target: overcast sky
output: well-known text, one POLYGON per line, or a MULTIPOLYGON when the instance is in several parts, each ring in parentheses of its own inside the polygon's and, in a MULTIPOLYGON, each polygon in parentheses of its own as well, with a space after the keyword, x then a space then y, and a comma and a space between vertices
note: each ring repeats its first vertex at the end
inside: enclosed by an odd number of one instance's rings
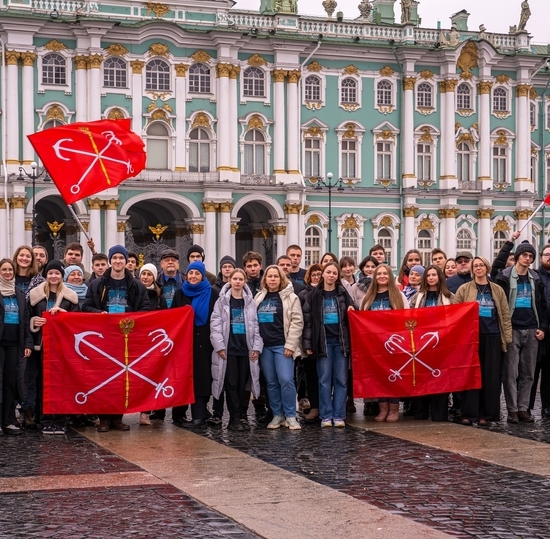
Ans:
MULTIPOLYGON (((420 0, 419 8, 419 14, 422 19, 422 27, 437 28, 437 21, 441 21, 442 28, 450 28, 450 16, 464 8, 470 13, 469 30, 477 30, 480 24, 485 24, 488 32, 508 33, 509 26, 518 25, 521 9, 521 0, 420 0)), ((532 34, 534 43, 550 43, 550 32, 548 25, 550 10, 550 0, 528 0, 532 14, 526 29, 532 34)), ((298 0, 299 14, 322 16, 326 14, 322 6, 322 0, 298 0)), ((337 0, 338 6, 336 11, 344 11, 344 18, 354 18, 360 15, 357 7, 361 0, 337 0)), ((236 8, 258 10, 260 5, 260 0, 237 0, 236 8)), ((396 1, 396 20, 400 21, 400 0, 396 1)))

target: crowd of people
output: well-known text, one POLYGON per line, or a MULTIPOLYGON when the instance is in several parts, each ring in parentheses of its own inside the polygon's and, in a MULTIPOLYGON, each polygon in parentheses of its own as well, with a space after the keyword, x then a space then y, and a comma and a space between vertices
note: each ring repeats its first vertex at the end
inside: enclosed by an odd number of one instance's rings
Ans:
MULTIPOLYGON (((45 415, 42 411, 42 330, 47 321, 44 312, 126 313, 170 309, 188 305, 193 309, 193 379, 195 402, 172 409, 172 422, 191 429, 221 426, 225 406, 229 416, 228 429, 238 431, 249 429, 249 407, 252 399, 256 423, 271 429, 301 430, 303 422, 320 422, 321 428, 344 428, 348 414, 356 413, 348 316, 349 310, 388 310, 425 308, 467 302, 479 303, 479 349, 482 389, 403 400, 403 413, 419 420, 447 421, 451 418, 462 424, 484 426, 501 419, 500 400, 503 388, 509 423, 530 423, 539 380, 542 416, 550 418, 550 386, 548 316, 550 301, 550 245, 543 246, 538 269, 531 268, 538 254, 526 240, 513 248, 520 233, 515 231, 492 262, 463 250, 450 260, 440 248, 431 251, 431 264, 424 266, 419 250, 408 250, 396 275, 387 263, 383 246, 375 245, 358 265, 352 257, 327 253, 306 269, 301 268, 302 248, 291 244, 275 263, 264 268, 261 254, 247 251, 240 266, 232 256, 222 256, 217 276, 206 271, 204 249, 198 245, 190 246, 182 273, 179 253, 169 248, 161 253, 160 268, 148 262, 138 269, 138 257, 121 245, 112 246, 107 254, 95 253, 93 241, 88 242, 93 254, 90 274, 82 265, 83 248, 78 242, 67 245, 63 260, 50 260, 44 247, 19 246, 12 257, 0 260, 0 379, 1 432, 7 435, 21 434, 24 429, 42 429, 43 434, 64 434, 69 424, 75 427, 95 426, 99 432, 130 430, 122 415, 79 416, 45 415)), ((363 414, 379 422, 398 422, 401 412, 399 398, 364 399, 363 414)), ((166 409, 142 411, 139 422, 143 427, 166 417, 166 409)))

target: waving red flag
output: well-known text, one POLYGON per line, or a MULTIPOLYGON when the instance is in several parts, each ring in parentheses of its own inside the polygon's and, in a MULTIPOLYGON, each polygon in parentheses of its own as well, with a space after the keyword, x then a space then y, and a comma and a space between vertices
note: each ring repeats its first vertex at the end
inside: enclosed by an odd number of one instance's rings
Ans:
POLYGON ((115 314, 75 313, 59 313, 54 316, 46 314, 47 322, 43 328, 43 360, 44 412, 66 414, 122 414, 182 405, 194 402, 193 378, 193 309, 188 306, 170 310, 169 315, 159 316, 159 312, 115 314))
POLYGON ((478 304, 474 302, 457 305, 388 311, 352 311, 348 313, 350 323, 354 396, 363 398, 382 397, 411 397, 481 388, 481 377, 478 350, 479 333, 478 304))
POLYGON ((135 176, 145 167, 146 155, 142 139, 130 130, 131 119, 103 120, 91 122, 81 122, 48 129, 27 136, 52 178, 65 202, 69 204, 117 185, 126 179, 135 176))

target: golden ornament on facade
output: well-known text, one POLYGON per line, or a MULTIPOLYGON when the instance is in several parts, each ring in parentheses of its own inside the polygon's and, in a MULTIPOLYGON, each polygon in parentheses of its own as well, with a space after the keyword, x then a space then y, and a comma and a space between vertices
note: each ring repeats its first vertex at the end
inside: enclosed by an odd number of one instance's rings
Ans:
POLYGON ((209 53, 204 50, 200 49, 201 50, 198 50, 190 56, 195 62, 200 63, 206 63, 210 61, 212 57, 209 53))
POLYGON ((417 107, 418 112, 423 115, 428 115, 432 114, 436 110, 432 107, 417 107))
POLYGON ((172 113, 173 110, 171 105, 167 103, 164 103, 163 107, 168 113, 172 113))
POLYGON ((502 130, 498 130, 496 134, 497 134, 497 139, 496 139, 494 144, 497 145, 504 146, 508 146, 508 142, 507 135, 506 131, 502 130))
POLYGON ((343 74, 346 75, 359 75, 359 71, 357 67, 352 64, 343 69, 343 74))
POLYGON ((109 111, 107 118, 110 120, 114 120, 123 119, 125 118, 124 112, 120 108, 116 107, 109 111))
POLYGON ((387 140, 394 139, 394 135, 391 130, 385 129, 384 130, 377 134, 376 137, 378 141, 378 139, 387 140))
POLYGON ((404 207, 403 209, 403 213, 404 217, 414 217, 416 214, 418 210, 418 207, 414 206, 410 206, 408 207, 404 207))
POLYGON ((420 222, 417 228, 417 230, 423 230, 427 229, 431 230, 435 230, 435 227, 431 219, 427 217, 424 217, 420 222))
POLYGON ((142 73, 143 67, 145 66, 145 62, 140 60, 134 60, 130 62, 130 64, 132 69, 132 73, 137 75, 141 75, 142 73))
POLYGON ((458 84, 458 80, 456 79, 447 79, 444 81, 442 81, 445 86, 445 91, 448 92, 454 92, 456 87, 458 84))
POLYGON ((6 62, 7 65, 18 65, 18 61, 20 57, 21 53, 14 50, 6 50, 5 54, 6 62))
POLYGON ((459 208, 440 208, 438 211, 440 217, 443 218, 456 218, 459 212, 459 208))
POLYGON ((507 75, 505 74, 501 74, 497 76, 496 75, 495 80, 500 84, 507 84, 510 79, 511 78, 507 75))
POLYGON ((240 66, 230 65, 229 71, 229 75, 230 79, 237 79, 239 74, 240 74, 240 66))
POLYGON ((257 53, 254 54, 254 55, 250 57, 247 61, 248 65, 255 67, 258 67, 267 65, 268 63, 264 58, 257 53))
POLYGON ((126 223, 125 221, 121 221, 117 223, 117 232, 122 233, 126 232, 126 223))
POLYGON ((151 56, 160 56, 168 58, 169 56, 169 49, 168 45, 159 42, 151 45, 148 52, 150 57, 151 56))
POLYGON ((439 82, 439 87, 440 93, 445 93, 447 88, 444 80, 439 82))
POLYGON ((432 137, 430 128, 428 126, 424 126, 421 130, 422 134, 419 140, 422 142, 429 142, 429 143, 433 142, 433 138, 432 137))
POLYGON ((287 70, 277 69, 276 69, 272 71, 272 76, 275 82, 278 83, 284 83, 285 77, 287 76, 288 72, 287 70))
POLYGON ((458 138, 456 141, 457 146, 464 142, 468 143, 472 145, 475 145, 475 140, 472 134, 468 133, 462 133, 458 138))
POLYGON ((88 56, 87 63, 90 69, 96 69, 101 68, 101 65, 104 59, 102 54, 90 54, 92 55, 88 56))
POLYGON ((460 75, 460 77, 461 79, 469 81, 470 80, 473 78, 473 74, 472 73, 462 72, 460 75))
POLYGON ((320 72, 323 68, 323 66, 316 61, 313 61, 308 65, 306 69, 310 72, 320 72))
POLYGON ((33 67, 37 56, 35 52, 26 51, 28 52, 22 52, 20 56, 23 62, 23 66, 29 67, 33 67))
POLYGON ((181 63, 180 64, 176 64, 174 67, 176 72, 176 76, 179 77, 185 77, 187 72, 189 68, 189 65, 181 63))
POLYGON ((143 4, 147 11, 147 15, 150 16, 153 12, 156 17, 164 17, 171 11, 168 5, 161 3, 150 2, 146 2, 143 4))
POLYGON ((477 215, 479 219, 489 219, 494 212, 496 210, 492 209, 478 209, 477 211, 477 215))
POLYGON ((310 126, 304 133, 304 138, 307 136, 311 137, 320 138, 324 139, 324 134, 320 127, 316 126, 310 126))
POLYGON ((301 204, 297 203, 293 203, 291 204, 284 204, 283 208, 285 213, 288 214, 299 214, 301 208, 301 204))
POLYGON ((514 211, 514 215, 517 221, 518 220, 526 220, 532 215, 533 211, 529 209, 518 209, 514 211))
POLYGON ((504 218, 502 218, 496 222, 494 227, 493 228, 493 232, 498 232, 500 231, 507 232, 511 231, 508 223, 504 218))
POLYGON ((342 137, 344 139, 357 139, 357 135, 355 130, 357 126, 353 123, 349 123, 344 126, 346 130, 343 134, 342 137))
POLYGON ((349 112, 353 112, 357 110, 360 107, 358 103, 344 103, 340 105, 343 109, 349 112))
POLYGON ((97 198, 89 198, 85 201, 88 206, 89 210, 100 210, 101 208, 102 201, 101 199, 96 197, 97 198))
POLYGON ((77 70, 86 69, 88 68, 88 56, 82 55, 77 55, 73 57, 74 64, 75 62, 75 67, 77 70))
POLYGON ((288 71, 288 83, 292 84, 296 84, 300 78, 301 74, 302 73, 298 70, 292 70, 288 71))
POLYGON ((147 109, 148 113, 150 113, 157 108, 156 103, 153 101, 151 101, 148 106, 147 109))
POLYGON ((192 234, 204 234, 204 225, 200 224, 193 224, 189 226, 189 229, 192 234))
POLYGON ((160 237, 168 227, 168 225, 164 226, 163 226, 159 223, 155 226, 148 226, 149 229, 155 237, 157 241, 161 238, 160 237))
POLYGON ((116 43, 117 44, 112 44, 108 47, 104 49, 107 55, 116 56, 122 56, 128 53, 129 51, 122 44, 116 43))
POLYGON ((236 234, 239 227, 239 225, 234 223, 230 226, 231 235, 232 234, 236 234))
POLYGON ((218 203, 210 201, 205 201, 201 203, 201 206, 204 212, 210 212, 208 213, 216 212, 218 208, 218 203))
POLYGON ((216 65, 216 69, 217 77, 220 78, 224 77, 228 77, 230 76, 231 68, 231 64, 223 63, 221 63, 216 65))
POLYGON ((152 113, 151 118, 151 120, 167 120, 167 116, 165 111, 161 109, 157 109, 152 113))
POLYGON ((120 204, 122 202, 118 199, 113 198, 111 199, 105 200, 104 199, 103 204, 106 210, 116 210, 120 204))
POLYGON ((384 66, 379 72, 380 75, 383 76, 388 77, 392 76, 395 72, 390 66, 384 66))
POLYGON ((389 228, 393 226, 393 222, 390 216, 384 216, 380 221, 379 225, 386 228, 389 228))
POLYGON ((62 109, 59 105, 53 104, 55 105, 50 106, 46 114, 46 121, 52 120, 65 121, 65 117, 64 113, 62 109))
POLYGON ((250 118, 247 125, 247 130, 254 129, 264 130, 264 124, 261 118, 258 114, 253 114, 250 118))
POLYGON ((196 127, 204 127, 210 129, 211 127, 210 120, 207 114, 203 112, 199 112, 199 113, 195 115, 191 129, 193 129, 196 127))
POLYGON ((434 73, 429 70, 424 70, 418 75, 425 80, 433 79, 434 75, 434 73))
POLYGON ((282 235, 282 236, 286 235, 286 231, 287 227, 284 225, 275 225, 274 227, 273 225, 273 230, 276 236, 277 235, 282 235))
POLYGON ((416 82, 416 78, 414 77, 404 77, 403 80, 403 90, 414 90, 414 87, 416 82))
POLYGON ((320 226, 321 222, 321 220, 319 216, 317 215, 314 215, 310 216, 307 222, 308 225, 313 226, 320 226))
POLYGON ((15 197, 7 199, 12 207, 12 208, 19 209, 23 209, 28 201, 28 199, 24 196, 17 196, 15 197))
POLYGON ((53 51, 58 52, 62 50, 67 50, 68 48, 64 43, 60 42, 55 39, 53 39, 44 45, 44 48, 50 51, 53 51))
POLYGON ((52 222, 54 223, 47 222, 47 225, 51 232, 53 236, 53 237, 57 237, 58 234, 61 229, 65 224, 64 222, 59 223, 56 221, 52 222))
POLYGON ((463 73, 470 74, 470 72, 473 68, 478 67, 478 59, 479 57, 477 44, 473 41, 468 41, 462 49, 456 64, 456 67, 462 70, 463 73))
POLYGON ((33 227, 33 221, 31 220, 25 220, 24 224, 25 230, 26 231, 32 231, 33 227))
POLYGON ((493 85, 493 81, 480 81, 477 86, 479 94, 490 94, 493 85))
POLYGON ((350 216, 345 220, 341 227, 342 230, 349 229, 359 229, 359 224, 358 224, 356 219, 354 216, 350 216))
POLYGON ((528 84, 520 84, 516 86, 516 97, 529 97, 530 91, 532 87, 528 84))
POLYGON ((233 207, 234 207, 234 203, 230 202, 231 201, 227 201, 225 202, 221 202, 218 204, 218 208, 219 212, 224 213, 230 213, 233 207))
POLYGON ((531 86, 529 92, 529 98, 532 100, 536 100, 539 96, 536 90, 531 86))

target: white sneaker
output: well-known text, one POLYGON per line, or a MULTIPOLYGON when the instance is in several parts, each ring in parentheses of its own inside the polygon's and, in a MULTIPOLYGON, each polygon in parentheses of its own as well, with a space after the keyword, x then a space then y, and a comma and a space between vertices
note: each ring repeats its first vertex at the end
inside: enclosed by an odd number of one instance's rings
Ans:
POLYGON ((285 423, 285 419, 284 416, 274 416, 270 423, 267 425, 267 429, 276 429, 278 428, 285 423))
POLYGON ((345 421, 343 420, 333 420, 333 426, 336 428, 345 428, 345 421))
POLYGON ((140 416, 139 424, 142 425, 151 425, 151 421, 148 413, 141 413, 140 416))
POLYGON ((301 426, 299 422, 297 421, 296 417, 287 417, 283 425, 291 430, 301 430, 301 426))
POLYGON ((322 420, 321 423, 321 428, 328 428, 332 427, 332 420, 322 420))

